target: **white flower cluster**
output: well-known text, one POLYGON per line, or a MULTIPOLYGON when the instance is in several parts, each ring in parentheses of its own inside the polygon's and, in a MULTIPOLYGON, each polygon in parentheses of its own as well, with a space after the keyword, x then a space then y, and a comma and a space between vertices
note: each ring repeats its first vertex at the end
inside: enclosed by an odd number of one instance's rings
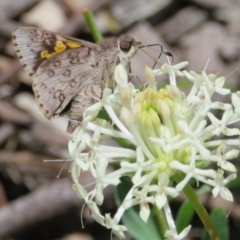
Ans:
POLYGON ((212 186, 212 192, 214 197, 220 194, 226 200, 233 201, 232 193, 224 186, 230 181, 236 178, 236 167, 228 161, 235 158, 239 155, 239 129, 230 126, 240 120, 240 93, 231 93, 229 89, 222 88, 226 79, 212 74, 208 75, 204 72, 200 74, 180 70, 188 64, 184 62, 173 66, 165 64, 159 70, 153 70, 146 66, 145 70, 148 87, 140 91, 129 82, 127 73, 121 64, 116 67, 114 76, 117 83, 117 87, 112 94, 111 89, 105 89, 101 100, 86 110, 81 129, 69 143, 69 151, 74 161, 71 168, 71 174, 77 194, 84 199, 91 212, 94 219, 102 225, 112 229, 112 232, 120 238, 124 238, 124 232, 128 229, 123 225, 119 224, 122 216, 126 210, 135 205, 140 205, 140 216, 145 222, 148 218, 150 213, 150 204, 155 204, 159 210, 164 211, 168 225, 168 229, 165 234, 166 239, 184 239, 190 230, 190 225, 180 233, 177 232, 168 201, 168 196, 175 198, 192 178, 212 186), (107 213, 104 217, 100 212, 98 207, 102 204, 104 199, 103 190, 110 185, 118 185, 122 176, 129 176, 132 182, 132 186, 113 218, 107 213), (93 191, 87 192, 84 186, 79 183, 80 174, 85 171, 90 171, 95 180, 93 191), (177 86, 175 78, 189 80, 193 86, 186 97, 177 86), (131 148, 110 146, 103 141, 110 138, 122 138, 132 146, 131 148), (156 75, 169 74, 170 85, 158 90, 155 80, 156 75), (231 94, 232 104, 212 101, 213 94, 227 95, 231 94), (184 174, 184 179, 173 187, 173 176, 178 170, 184 174), (96 119, 99 112, 103 107, 107 113, 111 121, 96 119), (106 171, 109 164, 117 164, 118 168, 110 172, 106 171))

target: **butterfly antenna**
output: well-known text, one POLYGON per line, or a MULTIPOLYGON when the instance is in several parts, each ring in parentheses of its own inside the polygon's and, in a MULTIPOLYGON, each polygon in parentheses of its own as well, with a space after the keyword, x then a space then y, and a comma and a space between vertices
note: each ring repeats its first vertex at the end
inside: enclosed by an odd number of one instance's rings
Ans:
POLYGON ((225 77, 226 79, 232 75, 232 74, 238 70, 238 68, 235 69, 226 76, 225 77))
POLYGON ((162 54, 166 55, 167 57, 171 57, 172 61, 173 64, 174 60, 173 54, 165 50, 164 51, 162 45, 158 44, 150 44, 148 45, 144 45, 140 47, 140 49, 145 52, 148 56, 152 58, 155 62, 152 68, 154 69, 156 65, 159 61, 160 58, 162 54), (155 59, 149 54, 145 51, 143 49, 143 48, 148 47, 154 47, 152 46, 156 46, 160 47, 160 53, 157 59, 155 59))
POLYGON ((144 85, 143 84, 137 74, 136 77, 136 78, 142 88, 144 89, 144 85))

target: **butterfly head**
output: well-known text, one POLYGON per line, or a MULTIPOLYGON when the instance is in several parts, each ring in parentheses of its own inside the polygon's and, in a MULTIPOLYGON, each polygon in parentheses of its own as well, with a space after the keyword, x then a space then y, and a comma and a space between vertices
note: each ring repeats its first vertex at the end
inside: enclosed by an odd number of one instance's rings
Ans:
POLYGON ((142 44, 141 42, 137 42, 134 38, 127 36, 122 36, 119 41, 118 46, 118 47, 120 50, 122 56, 128 60, 129 60, 135 56, 138 50, 141 46, 142 44))

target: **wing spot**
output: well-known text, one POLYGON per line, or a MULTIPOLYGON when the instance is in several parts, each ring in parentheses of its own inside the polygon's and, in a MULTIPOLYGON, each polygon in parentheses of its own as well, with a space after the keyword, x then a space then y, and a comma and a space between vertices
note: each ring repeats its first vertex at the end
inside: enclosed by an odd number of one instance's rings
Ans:
POLYGON ((68 58, 74 58, 78 57, 78 54, 80 54, 76 51, 72 52, 71 51, 68 55, 68 58))
POLYGON ((34 33, 38 34, 37 35, 37 37, 42 37, 43 33, 43 32, 37 29, 34 29, 34 33))
POLYGON ((53 63, 54 67, 58 67, 61 66, 61 62, 60 61, 56 61, 54 62, 53 63))
POLYGON ((63 74, 64 77, 70 77, 71 75, 71 71, 68 69, 67 68, 63 74))
POLYGON ((49 89, 48 93, 51 94, 55 91, 54 88, 50 88, 52 89, 49 89))
POLYGON ((23 64, 24 69, 27 65, 25 64, 23 64))
POLYGON ((73 88, 76 84, 76 82, 73 78, 70 83, 70 86, 73 88))
POLYGON ((50 69, 46 71, 46 74, 50 77, 54 76, 55 74, 56 73, 52 70, 50 69))
POLYGON ((40 95, 38 94, 35 96, 38 98, 40 98, 40 95))
MULTIPOLYGON (((33 73, 29 73, 29 75, 31 78, 34 74, 33 73)), ((35 83, 35 85, 36 85, 36 84, 35 83)))
POLYGON ((37 38, 32 38, 32 41, 35 43, 42 43, 42 39, 39 37, 35 37, 37 38))
POLYGON ((79 58, 77 57, 74 57, 70 58, 69 62, 72 64, 77 64, 79 62, 79 58))
POLYGON ((42 109, 43 108, 43 104, 42 103, 39 105, 42 109))
POLYGON ((61 90, 57 90, 54 95, 54 98, 58 98, 62 95, 62 91, 61 90))
POLYGON ((69 41, 68 41, 64 43, 66 44, 66 45, 71 48, 77 48, 81 47, 81 45, 79 42, 69 41))
POLYGON ((64 94, 61 94, 60 97, 60 101, 63 102, 65 97, 64 98, 64 94))

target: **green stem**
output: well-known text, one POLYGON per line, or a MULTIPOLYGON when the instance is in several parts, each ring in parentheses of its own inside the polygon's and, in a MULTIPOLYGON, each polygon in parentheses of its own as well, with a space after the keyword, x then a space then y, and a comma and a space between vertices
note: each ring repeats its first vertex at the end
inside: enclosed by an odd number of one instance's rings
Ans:
POLYGON ((160 226, 160 232, 159 230, 161 237, 162 235, 162 239, 165 233, 168 229, 168 226, 165 215, 162 210, 159 210, 154 204, 153 208, 154 206, 154 214, 156 217, 160 226))
MULTIPOLYGON (((212 240, 221 240, 221 238, 218 232, 211 219, 206 210, 200 201, 198 196, 197 196, 195 192, 189 184, 188 184, 184 187, 183 191, 184 193, 187 197, 189 201, 192 205, 205 227, 209 235, 212 240)), ((178 174, 175 174, 174 177, 175 181, 179 182, 178 183, 182 181, 183 179, 182 175, 178 174)))
POLYGON ((95 42, 99 42, 102 41, 103 38, 101 33, 98 28, 94 17, 92 11, 88 10, 84 10, 83 14, 88 27, 89 27, 90 30, 95 42))

